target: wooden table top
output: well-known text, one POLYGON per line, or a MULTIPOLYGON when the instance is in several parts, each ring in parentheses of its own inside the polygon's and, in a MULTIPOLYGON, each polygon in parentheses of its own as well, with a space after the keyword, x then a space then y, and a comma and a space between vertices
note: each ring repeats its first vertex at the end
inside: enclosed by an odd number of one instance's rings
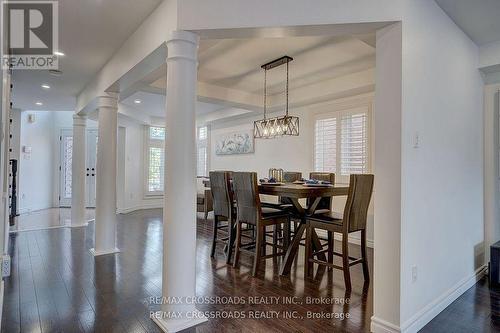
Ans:
POLYGON ((348 194, 349 186, 312 187, 299 184, 285 183, 281 185, 259 185, 259 193, 261 194, 281 196, 285 197, 294 198, 311 198, 320 197, 339 196, 343 196, 348 194))

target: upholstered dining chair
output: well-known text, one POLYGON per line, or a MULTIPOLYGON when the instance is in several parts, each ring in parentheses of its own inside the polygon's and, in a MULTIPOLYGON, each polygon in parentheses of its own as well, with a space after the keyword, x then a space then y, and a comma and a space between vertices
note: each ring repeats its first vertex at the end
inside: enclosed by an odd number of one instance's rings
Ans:
MULTIPOLYGON (((321 172, 311 172, 309 176, 309 179, 321 181, 327 181, 331 183, 333 186, 335 183, 335 174, 333 173, 321 172)), ((317 207, 314 213, 316 214, 325 213, 329 212, 332 208, 332 198, 330 197, 324 197, 326 198, 322 198, 317 207)), ((310 199, 308 199, 307 204, 308 207, 310 207, 312 203, 310 199)))
POLYGON ((230 181, 231 173, 227 171, 213 171, 209 172, 214 214, 213 229, 213 236, 211 252, 211 257, 214 257, 217 242, 222 241, 227 244, 227 256, 226 263, 230 264, 235 235, 235 217, 236 219, 233 203, 233 194, 230 181), (219 230, 224 230, 227 234, 227 236, 221 239, 218 238, 219 230), (227 221, 227 224, 222 225, 221 221, 227 221))
POLYGON ((268 244, 265 235, 265 230, 267 226, 275 226, 279 224, 284 224, 284 230, 288 233, 289 223, 289 213, 279 209, 267 207, 262 207, 260 201, 257 180, 257 174, 254 172, 233 172, 233 188, 236 201, 237 213, 236 226, 237 226, 234 267, 238 266, 241 251, 248 251, 247 247, 242 242, 242 224, 247 224, 254 225, 256 229, 256 239, 252 275, 256 277, 261 259, 265 259, 284 255, 288 245, 285 238, 285 243, 280 252, 273 251, 273 254, 265 255, 265 247, 270 244, 274 248, 277 244, 274 243, 268 244))
POLYGON ((350 181, 348 195, 343 215, 341 219, 331 213, 313 215, 307 218, 306 227, 306 244, 305 267, 305 277, 311 277, 314 263, 328 266, 332 268, 343 270, 346 290, 351 290, 350 266, 361 263, 363 267, 363 273, 365 281, 369 281, 369 274, 366 245, 366 231, 367 215, 373 189, 374 176, 370 174, 358 174, 350 176, 350 181), (342 253, 335 252, 333 248, 333 242, 328 242, 328 263, 314 258, 318 252, 313 252, 312 247, 312 231, 316 229, 325 230, 331 233, 342 233, 342 253), (348 247, 348 238, 350 233, 361 231, 361 258, 354 258, 349 256, 348 247), (342 266, 335 265, 330 258, 330 254, 335 255, 342 257, 342 266))

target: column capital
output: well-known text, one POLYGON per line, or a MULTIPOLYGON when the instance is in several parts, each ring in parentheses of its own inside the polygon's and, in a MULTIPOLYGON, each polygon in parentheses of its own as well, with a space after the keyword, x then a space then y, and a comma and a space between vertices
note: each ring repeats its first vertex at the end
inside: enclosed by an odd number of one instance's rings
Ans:
POLYGON ((167 61, 182 59, 197 62, 197 53, 199 40, 199 36, 195 33, 187 31, 181 30, 176 31, 172 31, 170 36, 166 43, 167 45, 167 61))
POLYGON ((102 95, 97 97, 97 106, 99 109, 102 108, 108 108, 117 109, 118 107, 118 98, 117 94, 110 94, 108 95, 102 95))
POLYGON ((73 114, 73 126, 86 126, 86 124, 87 116, 85 115, 73 114))

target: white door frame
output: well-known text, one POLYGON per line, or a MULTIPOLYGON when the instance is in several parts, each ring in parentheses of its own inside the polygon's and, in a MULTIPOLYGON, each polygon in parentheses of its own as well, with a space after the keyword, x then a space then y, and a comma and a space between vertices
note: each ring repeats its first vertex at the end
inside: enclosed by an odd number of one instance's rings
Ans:
MULTIPOLYGON (((87 129, 86 132, 86 185, 86 207, 91 208, 95 208, 95 176, 96 160, 97 138, 97 129, 87 129)), ((59 207, 71 207, 71 196, 66 196, 65 186, 67 181, 71 182, 71 179, 65 179, 67 172, 64 171, 71 171, 71 163, 70 165, 65 157, 66 150, 64 146, 65 138, 73 137, 73 130, 66 128, 61 130, 59 143, 60 147, 59 185, 59 207)))

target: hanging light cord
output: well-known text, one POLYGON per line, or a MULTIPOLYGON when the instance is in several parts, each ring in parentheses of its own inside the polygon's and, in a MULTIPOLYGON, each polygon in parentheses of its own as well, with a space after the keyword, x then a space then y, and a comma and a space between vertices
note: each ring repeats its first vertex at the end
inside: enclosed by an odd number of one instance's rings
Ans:
POLYGON ((286 66, 286 116, 288 116, 289 102, 288 100, 289 96, 289 62, 287 59, 286 66))
POLYGON ((266 120, 267 98, 267 69, 264 69, 264 120, 266 120))

